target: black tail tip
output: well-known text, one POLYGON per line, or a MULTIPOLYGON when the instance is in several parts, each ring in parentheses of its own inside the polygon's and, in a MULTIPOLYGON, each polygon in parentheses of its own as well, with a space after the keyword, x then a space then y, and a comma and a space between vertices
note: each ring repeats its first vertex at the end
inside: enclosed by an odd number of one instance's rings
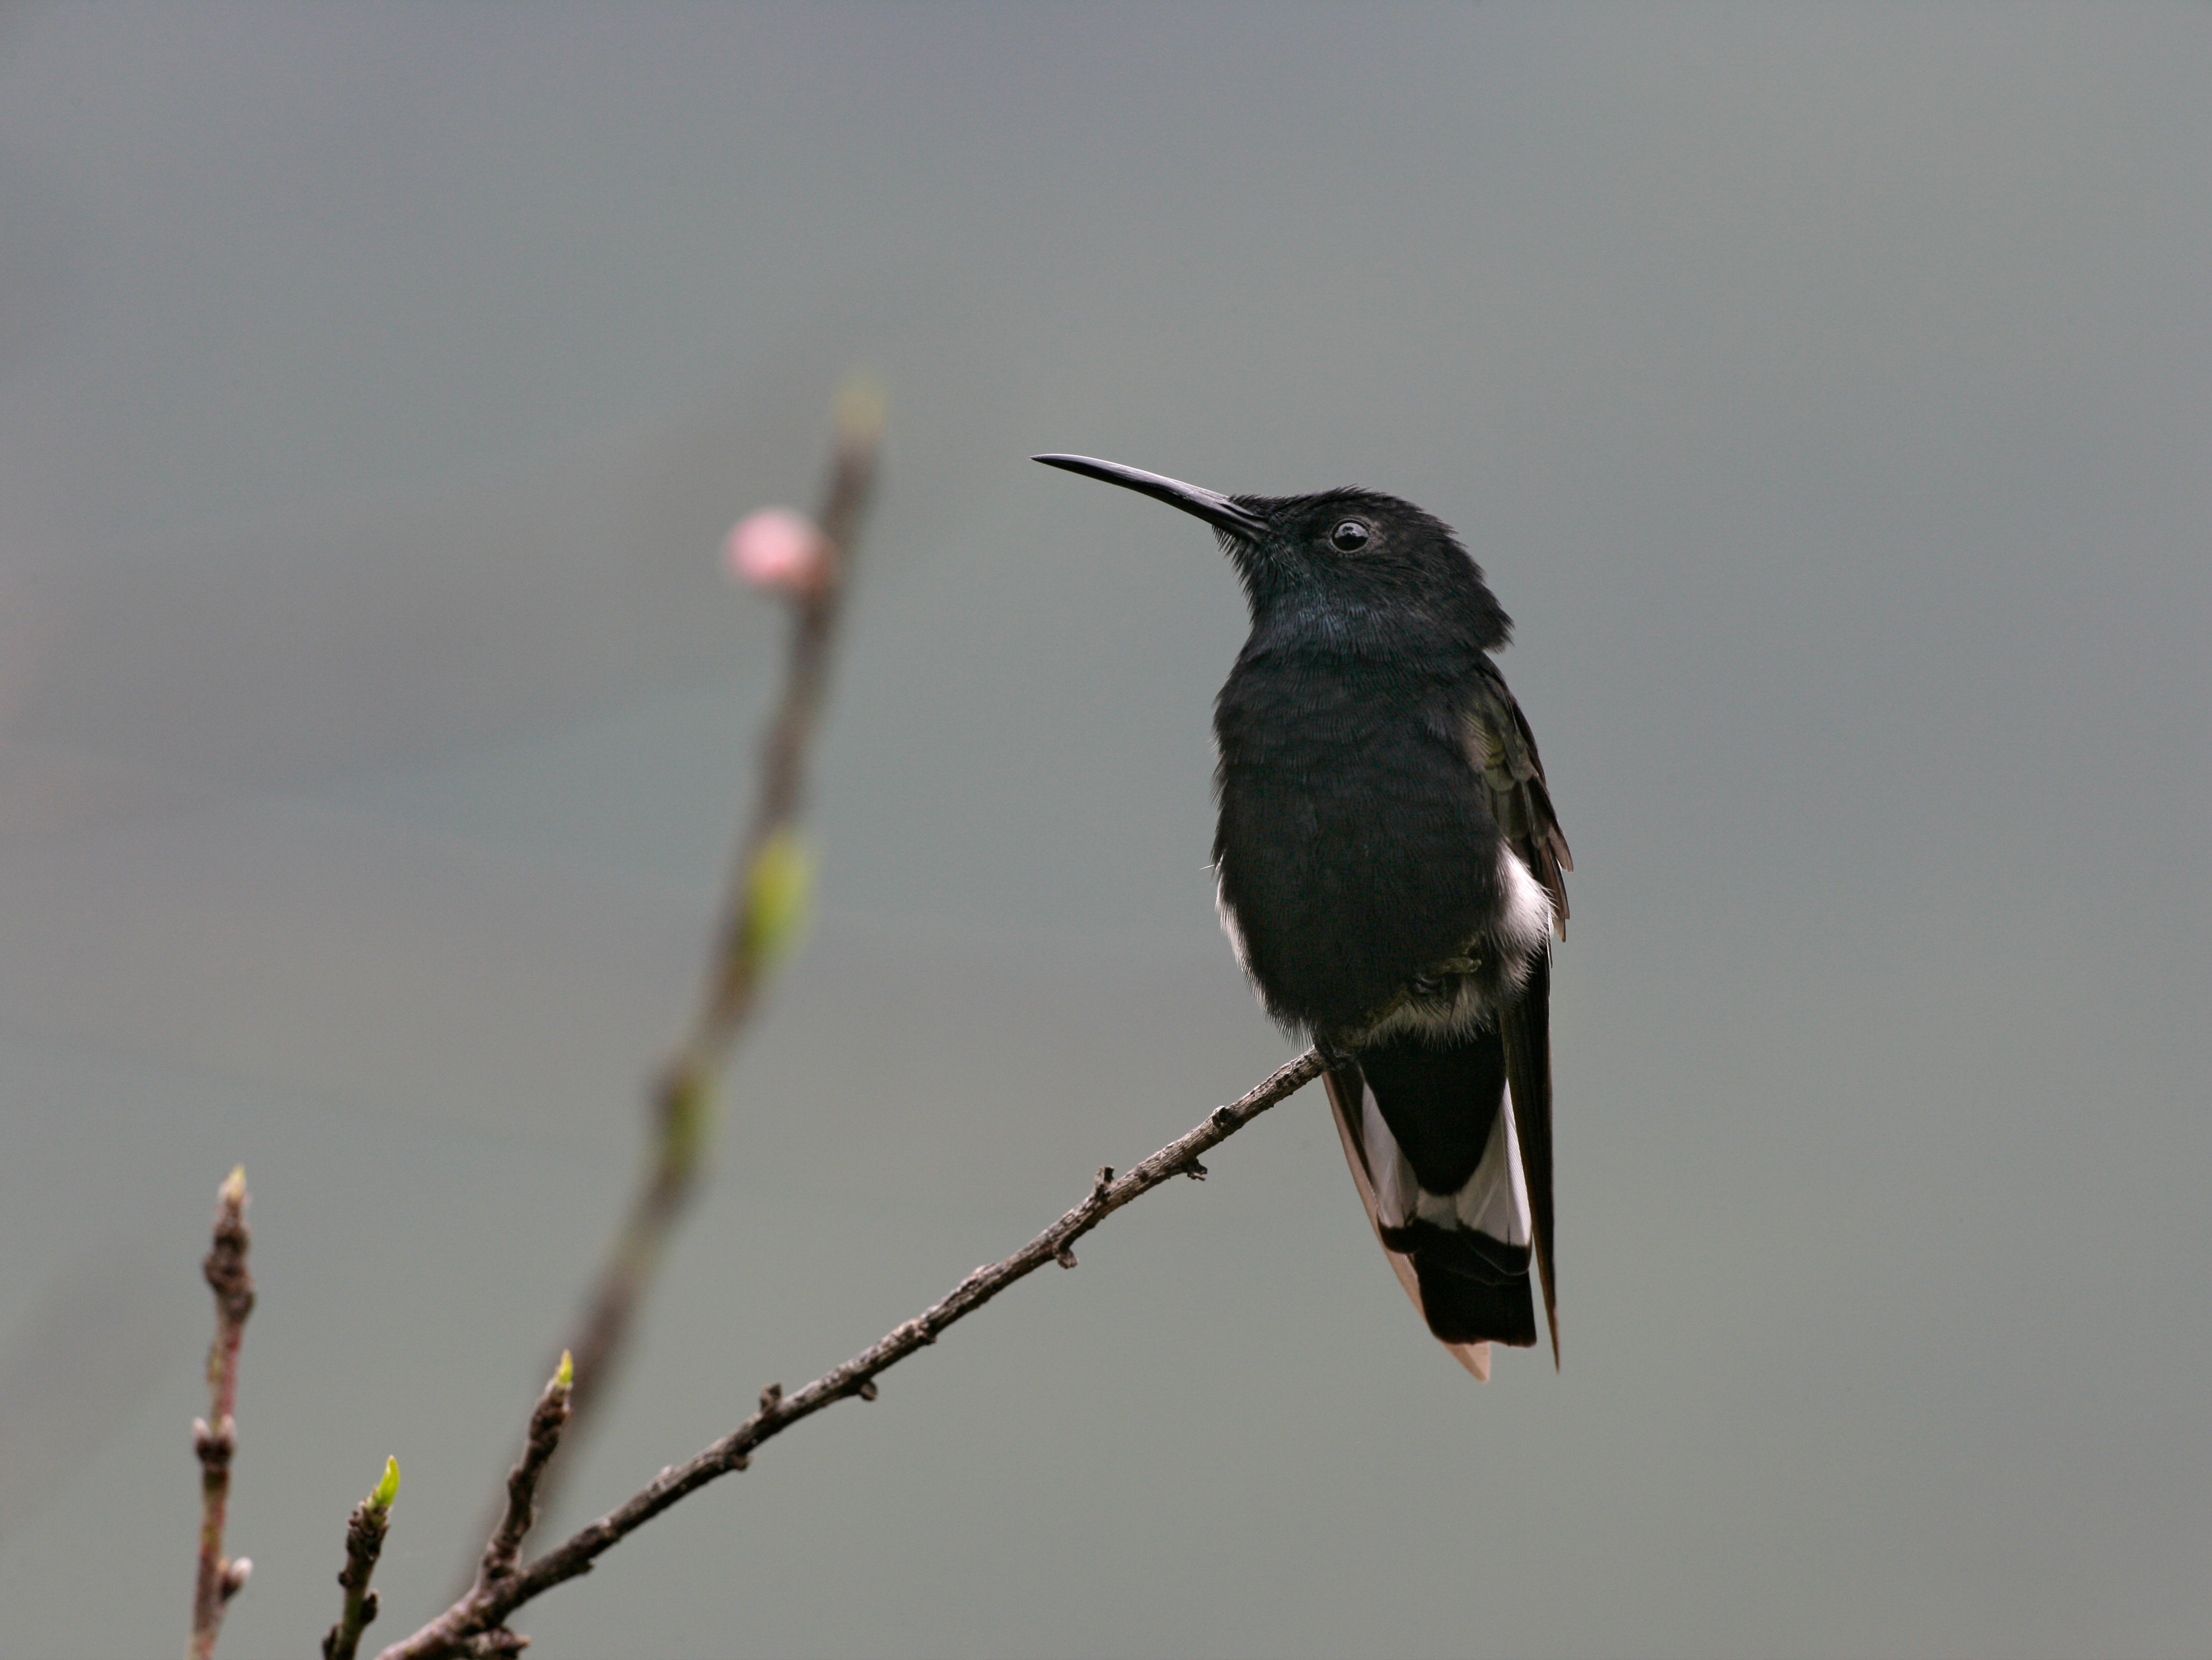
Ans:
POLYGON ((1539 1341, 1531 1288, 1526 1274, 1494 1284, 1466 1277, 1440 1265, 1430 1251, 1415 1251, 1413 1259, 1420 1289, 1422 1310, 1433 1336, 1448 1344, 1489 1341, 1512 1347, 1532 1347, 1539 1341))

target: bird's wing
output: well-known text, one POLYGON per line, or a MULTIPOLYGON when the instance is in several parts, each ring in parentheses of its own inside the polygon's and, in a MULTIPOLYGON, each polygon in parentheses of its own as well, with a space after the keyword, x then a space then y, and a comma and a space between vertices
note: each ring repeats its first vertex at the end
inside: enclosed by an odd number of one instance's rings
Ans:
MULTIPOLYGON (((1428 1314, 1413 1258, 1406 1253, 1392 1250, 1383 1237, 1382 1223, 1363 1141, 1364 1081, 1358 1064, 1346 1060, 1323 1074, 1343 1150, 1372 1228, 1399 1282, 1425 1321, 1428 1314)), ((1486 1341, 1455 1342, 1439 1339, 1444 1347, 1476 1380, 1487 1383, 1490 1377, 1490 1344, 1486 1341)))
POLYGON ((1561 938, 1569 909, 1562 873, 1573 870, 1572 859, 1550 800, 1540 752, 1525 716, 1502 678, 1486 666, 1473 680, 1464 716, 1468 754, 1483 777, 1493 817, 1504 837, 1550 898, 1561 938))
POLYGON ((1498 1030, 1503 1041, 1508 1085, 1514 1105, 1514 1123, 1528 1198, 1531 1236, 1556 1368, 1559 1359, 1553 1243, 1553 1220, 1551 1061, 1548 1031, 1549 946, 1534 953, 1521 996, 1498 1014, 1498 1030))
MULTIPOLYGON (((1465 717, 1469 753, 1485 783, 1493 817, 1510 847, 1550 897, 1561 939, 1568 908, 1562 873, 1572 870, 1571 856, 1553 807, 1535 740, 1522 710, 1500 677, 1486 667, 1475 677, 1465 717)), ((1559 1359, 1553 1234, 1551 1061, 1548 1032, 1549 959, 1547 949, 1534 953, 1529 975, 1517 1001, 1500 1013, 1499 1025, 1531 1212, 1533 1240, 1555 1361, 1559 1359)))

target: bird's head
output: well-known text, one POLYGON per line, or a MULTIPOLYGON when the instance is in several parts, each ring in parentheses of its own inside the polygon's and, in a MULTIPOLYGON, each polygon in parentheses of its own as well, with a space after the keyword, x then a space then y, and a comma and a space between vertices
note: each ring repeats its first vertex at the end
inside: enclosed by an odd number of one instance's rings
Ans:
POLYGON ((1042 454, 1034 460, 1151 496, 1212 525, 1246 589, 1256 634, 1283 628, 1327 634, 1355 647, 1416 648, 1427 637, 1492 651, 1509 639, 1511 623, 1448 526, 1406 501, 1364 489, 1340 489, 1296 497, 1231 496, 1112 462, 1070 454, 1042 454))

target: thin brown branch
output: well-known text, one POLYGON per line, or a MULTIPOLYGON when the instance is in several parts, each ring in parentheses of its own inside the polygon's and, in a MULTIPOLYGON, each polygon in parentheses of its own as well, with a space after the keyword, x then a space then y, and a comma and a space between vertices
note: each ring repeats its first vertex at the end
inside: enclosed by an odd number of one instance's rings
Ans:
POLYGON ((251 1235, 243 1216, 249 1199, 241 1166, 221 1185, 210 1251, 203 1262, 204 1274, 215 1296, 216 1325, 206 1365, 210 1404, 209 1417, 194 1421, 194 1446, 201 1468, 202 1511, 190 1650, 191 1660, 210 1660, 227 1606, 246 1583, 252 1567, 250 1559, 226 1560, 222 1554, 231 1462, 235 1447, 234 1411, 240 1353, 245 1323, 254 1305, 255 1294, 247 1262, 251 1235))
POLYGON ((359 1642, 366 1627, 376 1619, 380 1598, 369 1583, 380 1557, 388 1529, 391 1507, 396 1497, 399 1479, 396 1459, 389 1458, 380 1483, 353 1511, 349 1518, 346 1539, 347 1563, 337 1577, 344 1594, 340 1620, 327 1633, 322 1645, 323 1660, 356 1660, 359 1642))
POLYGON ((793 595, 786 674, 780 698, 762 743, 758 800, 733 858, 727 896, 692 1029, 650 1091, 651 1140, 643 1178, 586 1301, 583 1316, 567 1347, 575 1365, 567 1457, 556 1458, 540 1477, 540 1505, 553 1506, 566 1469, 620 1363, 629 1335, 671 1234, 696 1188, 719 1078, 791 929, 783 914, 804 901, 805 856, 794 832, 806 794, 807 763, 823 708, 842 606, 876 471, 881 426, 880 399, 866 388, 854 388, 840 401, 836 447, 817 526, 824 543, 816 579, 793 595))
POLYGON ((574 1370, 572 1357, 566 1352, 532 1410, 521 1456, 508 1474, 503 1509, 482 1553, 471 1584, 440 1620, 453 1633, 438 1651, 481 1660, 482 1657, 515 1655, 529 1640, 504 1628, 504 1613, 514 1605, 507 1597, 516 1577, 521 1544, 538 1517, 541 1483, 570 1420, 574 1370))
POLYGON ((480 1592, 514 1576, 521 1545, 537 1515, 536 1499, 542 1475, 557 1448, 571 1413, 574 1371, 572 1358, 566 1353, 533 1409, 521 1457, 508 1475, 506 1508, 482 1555, 477 1584, 480 1592))
POLYGON ((1098 1171, 1088 1195, 1013 1256, 975 1270, 937 1303, 817 1380, 787 1395, 775 1384, 762 1392, 757 1413, 685 1462, 668 1468, 629 1499, 495 1586, 480 1585, 410 1637, 384 1650, 378 1660, 442 1660, 442 1657, 507 1651, 520 1640, 504 1624, 515 1611, 542 1593, 591 1569, 599 1556, 684 1496, 725 1475, 747 1468, 752 1450, 788 1427, 844 1398, 876 1399, 878 1376, 927 1346, 1022 1278, 1049 1262, 1074 1267, 1073 1244, 1113 1213, 1178 1175, 1202 1178, 1201 1156, 1321 1073, 1324 1063, 1311 1049, 1232 1104, 1216 1108, 1204 1121, 1117 1178, 1109 1166, 1098 1171))

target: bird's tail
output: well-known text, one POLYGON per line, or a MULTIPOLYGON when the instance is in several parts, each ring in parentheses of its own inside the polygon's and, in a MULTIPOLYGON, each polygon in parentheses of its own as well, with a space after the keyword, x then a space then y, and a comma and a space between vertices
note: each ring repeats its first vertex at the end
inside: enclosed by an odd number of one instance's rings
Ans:
POLYGON ((1490 1342, 1527 1347, 1537 1341, 1531 1278, 1531 1209, 1503 1040, 1495 1030, 1433 1048, 1412 1037, 1364 1049, 1357 1058, 1338 1061, 1325 1076, 1334 1118, 1357 1189, 1392 1268, 1435 1337, 1478 1379, 1488 1379, 1490 1342))

